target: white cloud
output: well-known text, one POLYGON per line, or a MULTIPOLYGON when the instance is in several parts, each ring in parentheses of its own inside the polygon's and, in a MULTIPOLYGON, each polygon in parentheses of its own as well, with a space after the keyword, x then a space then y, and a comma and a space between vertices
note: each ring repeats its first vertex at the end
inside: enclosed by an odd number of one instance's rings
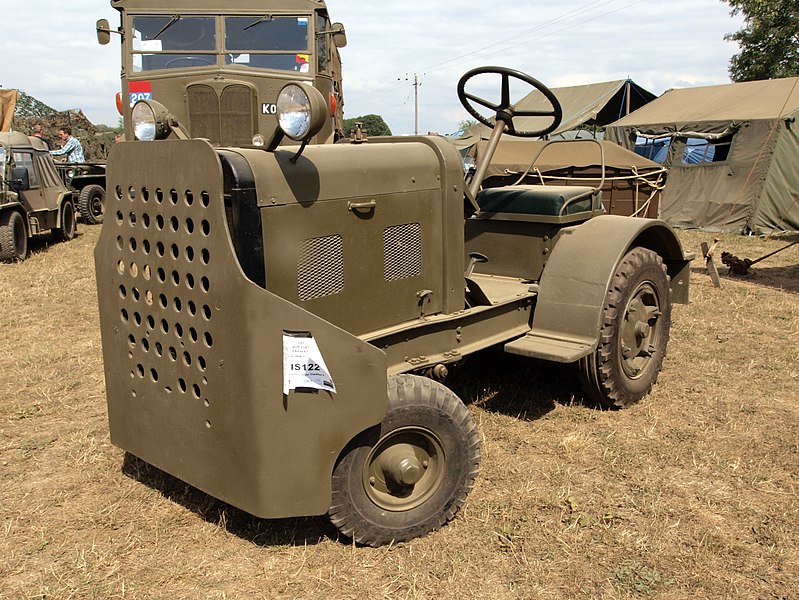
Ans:
MULTIPOLYGON (((374 113, 382 115, 395 133, 412 133, 414 124, 413 73, 419 75, 419 131, 453 132, 460 120, 469 117, 457 101, 455 87, 460 76, 470 68, 491 64, 521 69, 553 87, 629 77, 657 94, 671 87, 728 83, 727 64, 737 47, 723 40, 723 34, 739 30, 742 20, 730 18, 728 6, 717 0, 562 0, 558 2, 506 0, 472 4, 454 0, 407 0, 401 3, 382 3, 353 0, 327 0, 331 18, 345 23, 349 45, 342 50, 346 116, 374 113)), ((38 0, 14 4, 13 22, 26 25, 5 29, 0 41, 0 86, 22 89, 57 109, 81 107, 93 122, 115 124, 118 118, 113 97, 119 89, 119 44, 116 37, 108 47, 96 44, 95 21, 107 17, 114 27, 120 19, 107 0, 81 0, 68 6, 55 0, 38 0)))

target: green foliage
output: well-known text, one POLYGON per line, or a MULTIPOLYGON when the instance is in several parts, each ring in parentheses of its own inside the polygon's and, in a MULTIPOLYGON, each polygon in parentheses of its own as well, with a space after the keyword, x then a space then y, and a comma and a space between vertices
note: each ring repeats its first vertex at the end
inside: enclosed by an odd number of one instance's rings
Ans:
POLYGON ((737 82, 799 76, 799 0, 722 0, 730 6, 732 15, 742 14, 745 19, 745 26, 735 33, 725 36, 726 40, 738 42, 741 51, 730 60, 729 69, 731 79, 737 82))
POLYGON ((355 129, 355 123, 359 122, 363 123, 363 128, 368 136, 375 136, 392 135, 392 132, 381 116, 374 114, 367 115, 351 118, 344 120, 344 131, 346 136, 350 136, 355 129))

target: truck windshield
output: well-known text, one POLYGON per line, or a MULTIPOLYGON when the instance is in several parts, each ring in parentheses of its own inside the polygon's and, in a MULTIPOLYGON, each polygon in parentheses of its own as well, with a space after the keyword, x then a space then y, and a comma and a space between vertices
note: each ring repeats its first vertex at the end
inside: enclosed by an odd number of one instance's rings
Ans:
POLYGON ((217 65, 217 55, 224 54, 225 64, 262 69, 273 69, 306 73, 311 71, 311 50, 309 44, 312 15, 298 16, 249 15, 225 16, 185 16, 176 14, 160 16, 134 16, 132 41, 133 71, 137 72, 166 69, 181 69, 217 65), (216 19, 222 19, 223 39, 218 41, 216 34, 216 19))
POLYGON ((258 68, 276 69, 306 73, 310 71, 309 40, 309 16, 280 17, 268 16, 224 17, 226 64, 258 68))
POLYGON ((181 68, 212 65, 216 64, 216 46, 215 19, 211 17, 188 17, 175 15, 173 16, 138 16, 133 18, 133 65, 136 72, 160 69, 181 68))

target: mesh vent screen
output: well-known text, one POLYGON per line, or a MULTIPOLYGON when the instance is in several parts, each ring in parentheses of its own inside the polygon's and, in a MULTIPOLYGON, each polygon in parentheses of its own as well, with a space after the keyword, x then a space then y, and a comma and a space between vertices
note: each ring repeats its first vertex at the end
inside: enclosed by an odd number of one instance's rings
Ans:
POLYGON ((300 244, 298 262, 298 296, 301 301, 305 301, 335 294, 341 292, 344 287, 343 254, 342 236, 335 235, 305 240, 300 244))
POLYGON ((422 260, 422 244, 421 227, 419 223, 409 223, 390 227, 385 229, 383 238, 384 254, 384 276, 386 281, 393 281, 417 276, 421 274, 422 260))

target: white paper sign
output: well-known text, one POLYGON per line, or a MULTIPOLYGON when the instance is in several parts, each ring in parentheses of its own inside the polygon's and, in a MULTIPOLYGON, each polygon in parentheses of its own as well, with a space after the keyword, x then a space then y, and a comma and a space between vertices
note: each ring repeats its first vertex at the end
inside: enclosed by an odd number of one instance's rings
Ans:
POLYGON ((308 388, 336 392, 335 385, 315 340, 310 332, 283 332, 283 393, 287 395, 290 390, 300 388, 308 388))

